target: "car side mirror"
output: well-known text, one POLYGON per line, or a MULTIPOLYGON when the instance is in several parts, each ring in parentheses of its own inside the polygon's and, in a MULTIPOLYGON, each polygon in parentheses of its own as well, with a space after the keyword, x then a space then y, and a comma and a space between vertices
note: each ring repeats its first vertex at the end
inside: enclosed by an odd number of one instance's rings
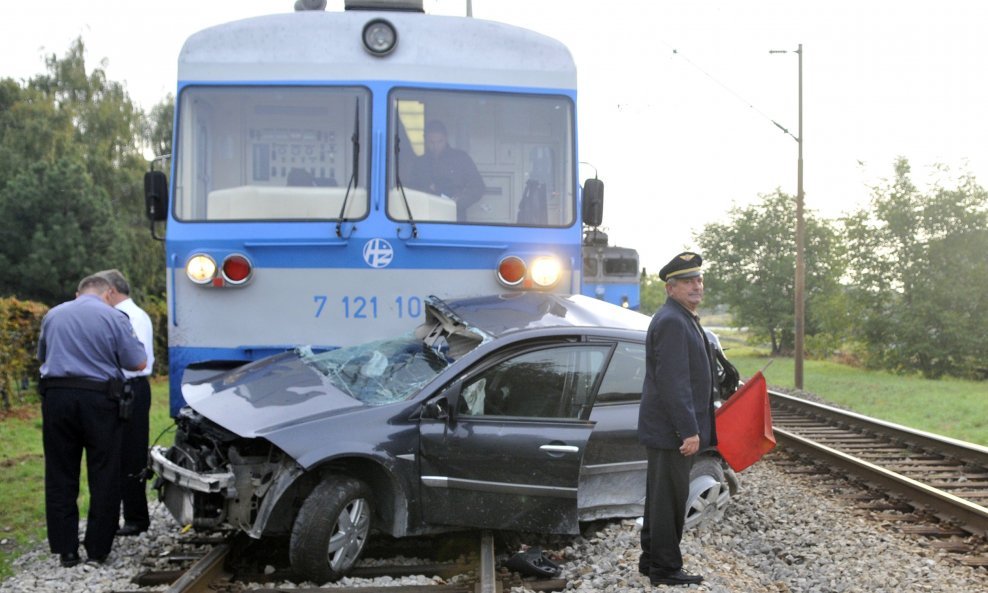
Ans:
POLYGON ((423 408, 422 414, 422 418, 440 420, 445 419, 449 417, 448 408, 449 404, 445 398, 438 398, 426 403, 423 408))
POLYGON ((603 207, 604 185, 602 181, 596 178, 588 179, 584 182, 582 208, 582 221, 584 225, 595 227, 601 226, 603 214, 603 207))
POLYGON ((458 382, 446 388, 442 396, 436 398, 430 401, 425 404, 422 413, 423 418, 442 420, 448 420, 450 425, 455 424, 458 415, 457 411, 458 409, 461 390, 461 383, 458 382))
POLYGON ((152 171, 145 172, 144 182, 145 194, 145 205, 147 217, 152 223, 166 220, 167 216, 167 205, 168 185, 167 178, 163 171, 152 171))

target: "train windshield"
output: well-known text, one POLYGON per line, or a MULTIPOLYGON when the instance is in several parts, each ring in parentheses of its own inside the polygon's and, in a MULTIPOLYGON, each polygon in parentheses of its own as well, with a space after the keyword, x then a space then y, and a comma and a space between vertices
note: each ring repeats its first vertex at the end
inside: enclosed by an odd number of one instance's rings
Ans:
POLYGON ((575 214, 573 106, 569 97, 549 95, 528 95, 486 92, 398 89, 391 92, 389 125, 388 216, 401 221, 549 227, 567 227, 573 224, 575 214))
POLYGON ((353 220, 365 217, 368 211, 369 91, 363 88, 297 87, 187 87, 179 97, 176 148, 176 174, 174 182, 174 212, 177 219, 192 221, 249 220, 353 220))
POLYGON ((604 274, 608 276, 637 276, 638 272, 638 262, 637 258, 630 257, 622 255, 617 257, 605 257, 604 262, 604 274))

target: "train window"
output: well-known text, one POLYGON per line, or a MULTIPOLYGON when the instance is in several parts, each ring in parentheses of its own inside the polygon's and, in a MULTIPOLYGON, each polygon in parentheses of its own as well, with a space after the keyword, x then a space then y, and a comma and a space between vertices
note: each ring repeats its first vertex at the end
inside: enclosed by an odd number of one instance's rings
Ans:
POLYGON ((571 99, 562 96, 412 89, 396 89, 390 97, 387 213, 393 220, 423 222, 450 222, 505 225, 561 227, 572 225, 575 218, 573 111, 571 99))
POLYGON ((583 259, 583 274, 586 279, 597 277, 598 272, 598 263, 596 258, 591 256, 585 256, 583 259))
POLYGON ((606 258, 604 261, 604 271, 605 275, 625 276, 635 276, 638 272, 638 263, 636 259, 628 258, 606 258))
POLYGON ((293 220, 358 219, 366 216, 369 143, 368 90, 356 88, 292 87, 188 87, 180 94, 177 130, 177 163, 174 213, 181 220, 293 220))

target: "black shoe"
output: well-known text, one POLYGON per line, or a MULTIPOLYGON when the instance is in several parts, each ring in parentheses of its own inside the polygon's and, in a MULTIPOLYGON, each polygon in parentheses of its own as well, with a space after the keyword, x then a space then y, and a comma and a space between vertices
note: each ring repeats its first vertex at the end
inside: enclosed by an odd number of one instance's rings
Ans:
POLYGON ((86 564, 98 564, 100 565, 105 564, 108 558, 108 554, 97 556, 89 556, 86 564))
POLYGON ((66 553, 60 553, 60 563, 62 567, 72 567, 77 565, 81 562, 81 558, 77 552, 70 552, 66 553))
POLYGON ((689 574, 681 569, 660 577, 650 576, 650 583, 653 585, 685 585, 700 584, 703 580, 703 576, 689 574))
POLYGON ((135 536, 148 530, 150 526, 126 522, 116 532, 116 536, 135 536))

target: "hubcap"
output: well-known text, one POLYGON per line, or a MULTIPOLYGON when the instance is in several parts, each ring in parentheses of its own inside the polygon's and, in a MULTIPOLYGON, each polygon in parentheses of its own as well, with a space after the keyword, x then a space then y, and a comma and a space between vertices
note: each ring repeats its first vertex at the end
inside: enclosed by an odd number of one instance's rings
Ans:
POLYGON ((327 553, 327 558, 332 570, 341 571, 355 563, 367 539, 370 525, 369 506, 364 498, 351 500, 340 513, 337 519, 334 531, 330 538, 327 553))

